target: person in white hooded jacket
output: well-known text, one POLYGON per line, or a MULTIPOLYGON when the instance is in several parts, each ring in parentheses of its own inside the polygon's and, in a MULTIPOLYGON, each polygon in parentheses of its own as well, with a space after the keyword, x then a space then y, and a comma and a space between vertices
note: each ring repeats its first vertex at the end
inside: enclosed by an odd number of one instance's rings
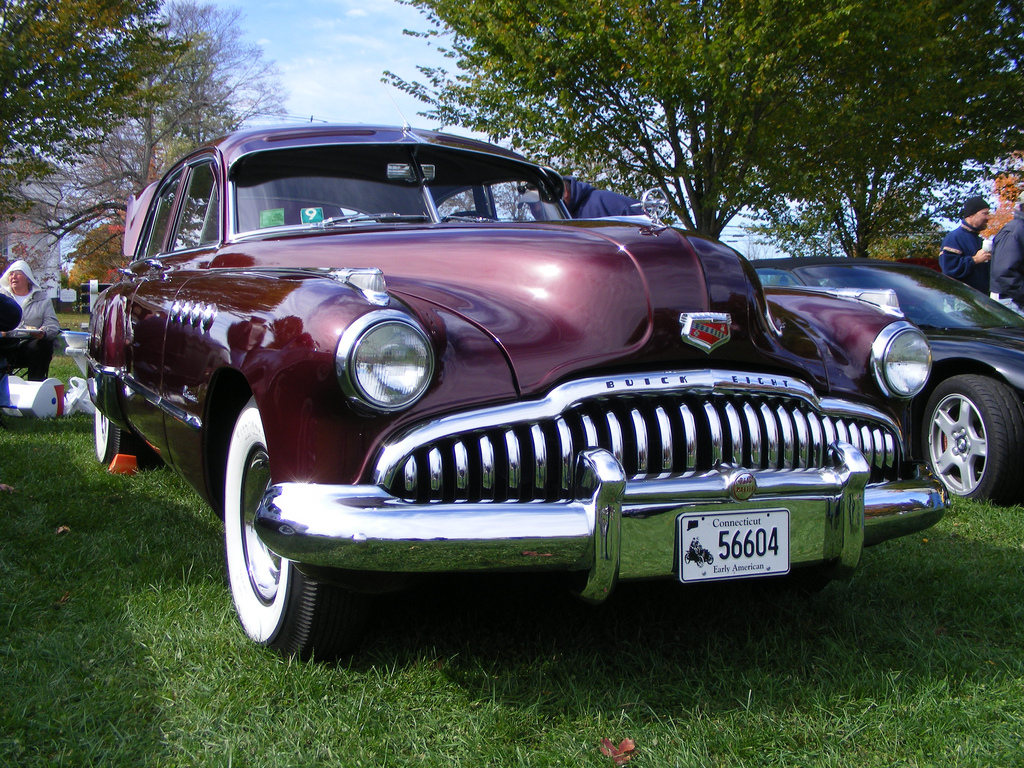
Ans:
POLYGON ((27 379, 31 381, 41 381, 47 378, 56 338, 60 335, 61 329, 50 298, 37 282, 29 264, 23 260, 17 260, 11 264, 0 278, 0 292, 14 299, 21 307, 22 315, 20 324, 13 330, 0 334, 0 357, 4 358, 11 367, 23 367, 27 369, 27 379))

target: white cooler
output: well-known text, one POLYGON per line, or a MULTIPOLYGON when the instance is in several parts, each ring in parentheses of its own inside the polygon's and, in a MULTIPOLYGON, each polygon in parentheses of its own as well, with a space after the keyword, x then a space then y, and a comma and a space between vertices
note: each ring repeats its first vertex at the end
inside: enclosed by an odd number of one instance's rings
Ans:
MULTIPOLYGON (((64 385, 58 378, 49 378, 41 382, 27 381, 15 376, 6 376, 9 395, 9 404, 6 408, 18 410, 18 415, 31 416, 39 418, 49 418, 62 415, 64 411, 64 385)), ((2 402, 2 393, 0 393, 0 402, 2 402)))

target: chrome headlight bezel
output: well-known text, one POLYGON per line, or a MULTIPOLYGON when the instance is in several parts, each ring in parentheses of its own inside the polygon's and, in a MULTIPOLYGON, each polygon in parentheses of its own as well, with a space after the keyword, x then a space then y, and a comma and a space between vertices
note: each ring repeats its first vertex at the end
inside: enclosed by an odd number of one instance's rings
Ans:
POLYGON ((335 355, 336 372, 343 391, 350 401, 360 409, 378 413, 391 413, 409 408, 423 396, 433 379, 435 363, 433 348, 425 331, 410 316, 395 310, 382 310, 365 314, 354 321, 345 331, 339 340, 335 355), (391 387, 381 383, 387 377, 377 375, 360 360, 360 354, 367 351, 367 346, 381 334, 397 333, 405 337, 412 359, 400 363, 408 368, 411 362, 412 370, 405 373, 414 377, 411 385, 400 388, 391 387))
POLYGON ((912 398, 924 388, 930 373, 932 358, 930 346, 923 332, 911 323, 899 320, 886 326, 876 336, 871 349, 871 363, 874 377, 881 390, 886 396, 904 399, 912 398))

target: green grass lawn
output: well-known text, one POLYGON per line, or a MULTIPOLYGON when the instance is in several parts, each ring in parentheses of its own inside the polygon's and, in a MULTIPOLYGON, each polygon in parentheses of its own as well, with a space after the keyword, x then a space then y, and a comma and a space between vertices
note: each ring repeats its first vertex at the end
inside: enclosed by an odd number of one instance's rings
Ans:
MULTIPOLYGON (((91 417, 77 415, 57 420, 11 419, 0 446, 0 766, 613 766, 599 748, 602 739, 635 741, 631 766, 1009 766, 1024 765, 1024 510, 958 502, 936 529, 866 551, 855 577, 808 598, 747 583, 693 589, 670 583, 622 585, 603 607, 587 607, 537 577, 438 578, 405 593, 379 598, 365 643, 351 658, 334 665, 297 663, 251 645, 235 620, 224 572, 220 523, 183 482, 166 470, 112 476, 94 460, 91 417)), ((78 372, 71 360, 57 357, 52 372, 65 380, 78 372)))

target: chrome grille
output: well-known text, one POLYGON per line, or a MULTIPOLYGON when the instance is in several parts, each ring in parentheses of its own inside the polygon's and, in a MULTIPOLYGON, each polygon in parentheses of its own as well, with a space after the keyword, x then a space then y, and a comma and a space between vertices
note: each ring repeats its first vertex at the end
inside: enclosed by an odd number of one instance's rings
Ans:
POLYGON ((432 435, 424 443, 408 447, 394 462, 394 471, 382 472, 379 479, 388 492, 407 501, 548 501, 571 498, 576 454, 590 446, 610 451, 622 465, 629 479, 637 482, 707 471, 721 463, 768 471, 792 471, 826 466, 828 445, 840 439, 859 448, 872 468, 872 481, 895 478, 901 459, 899 434, 892 425, 858 415, 828 413, 807 397, 679 391, 628 394, 583 398, 554 415, 432 435))

